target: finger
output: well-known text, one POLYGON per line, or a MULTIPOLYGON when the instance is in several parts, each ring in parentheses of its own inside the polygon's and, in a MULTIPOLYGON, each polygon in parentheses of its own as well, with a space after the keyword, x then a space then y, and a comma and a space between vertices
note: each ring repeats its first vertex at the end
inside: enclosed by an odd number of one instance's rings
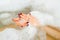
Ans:
POLYGON ((14 18, 11 20, 16 21, 21 20, 18 18, 14 18))
POLYGON ((23 13, 19 13, 18 15, 21 19, 21 15, 24 16, 25 16, 27 15, 23 13))
POLYGON ((22 15, 22 13, 20 13, 19 12, 18 17, 21 18, 20 15, 22 15))
POLYGON ((24 19, 26 22, 28 19, 27 14, 26 16, 22 16, 21 14, 21 19, 24 19))
POLYGON ((19 26, 20 26, 20 23, 19 22, 15 22, 16 25, 19 26))
POLYGON ((35 22, 37 20, 32 16, 29 17, 30 22, 35 22))
POLYGON ((33 25, 37 25, 39 22, 38 21, 34 16, 30 15, 29 16, 30 20, 29 18, 29 23, 33 25))
POLYGON ((28 13, 28 17, 31 19, 34 19, 35 17, 29 14, 28 13))
POLYGON ((23 25, 23 27, 28 26, 28 23, 30 22, 24 22, 23 25))

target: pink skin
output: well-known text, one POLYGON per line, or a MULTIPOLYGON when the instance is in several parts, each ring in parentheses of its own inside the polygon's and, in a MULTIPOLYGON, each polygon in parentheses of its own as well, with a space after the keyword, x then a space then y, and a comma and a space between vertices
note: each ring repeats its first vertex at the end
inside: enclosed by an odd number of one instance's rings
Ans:
POLYGON ((17 18, 13 18, 14 23, 15 22, 17 26, 22 27, 28 26, 28 22, 27 19, 28 21, 26 14, 21 13, 20 15, 19 13, 17 18), (23 22, 20 21, 23 19, 23 22), (22 16, 23 16, 23 17, 22 18, 22 16))
POLYGON ((28 26, 28 23, 33 24, 31 25, 35 26, 39 25, 39 23, 36 18, 29 14, 25 15, 27 14, 20 13, 19 15, 18 13, 18 18, 14 18, 13 20, 16 24, 17 26, 22 27, 28 26), (19 22, 22 20, 23 18, 23 22, 19 22))

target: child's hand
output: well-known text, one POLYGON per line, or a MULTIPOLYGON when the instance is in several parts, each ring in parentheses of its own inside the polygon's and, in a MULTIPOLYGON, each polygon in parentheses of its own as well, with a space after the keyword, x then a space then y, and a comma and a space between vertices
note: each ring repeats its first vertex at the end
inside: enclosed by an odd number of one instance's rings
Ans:
POLYGON ((29 21, 30 24, 34 26, 38 26, 39 24, 38 20, 36 20, 38 19, 29 14, 22 14, 21 16, 20 14, 21 19, 22 19, 26 20, 23 22, 28 23, 29 21))
POLYGON ((29 14, 25 14, 21 13, 23 14, 17 16, 20 16, 18 18, 14 18, 13 20, 16 24, 17 25, 20 27, 23 27, 28 26, 28 22, 29 23, 34 26, 38 26, 39 25, 39 21, 37 20, 38 19, 29 14))
POLYGON ((27 19, 28 21, 27 16, 26 14, 21 14, 17 16, 20 16, 18 18, 14 18, 13 20, 16 24, 16 25, 20 27, 24 27, 28 25, 27 19))

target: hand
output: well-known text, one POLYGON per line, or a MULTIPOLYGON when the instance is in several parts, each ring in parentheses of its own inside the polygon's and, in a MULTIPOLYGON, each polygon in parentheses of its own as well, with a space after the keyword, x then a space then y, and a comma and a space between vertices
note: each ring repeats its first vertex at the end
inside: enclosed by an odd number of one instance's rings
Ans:
POLYGON ((27 19, 28 21, 26 14, 20 14, 19 17, 13 19, 13 20, 16 24, 16 25, 20 27, 24 27, 28 25, 27 19))
POLYGON ((28 13, 29 23, 34 26, 39 26, 40 25, 38 19, 35 17, 29 14, 28 13))
POLYGON ((38 26, 39 24, 38 20, 36 20, 38 19, 33 16, 29 14, 27 14, 27 15, 22 13, 21 16, 20 14, 18 18, 14 18, 13 20, 16 24, 17 25, 21 27, 24 27, 28 25, 28 23, 29 23, 34 26, 38 26))
POLYGON ((29 23, 28 22, 32 25, 35 26, 39 26, 39 21, 37 20, 38 19, 33 16, 29 14, 23 14, 19 16, 21 17, 19 18, 26 20, 23 22, 27 23, 25 22, 29 23))

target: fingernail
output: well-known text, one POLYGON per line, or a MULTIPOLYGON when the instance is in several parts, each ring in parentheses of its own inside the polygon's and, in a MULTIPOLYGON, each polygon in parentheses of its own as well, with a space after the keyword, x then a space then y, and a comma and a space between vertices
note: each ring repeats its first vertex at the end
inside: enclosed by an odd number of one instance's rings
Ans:
POLYGON ((17 14, 20 15, 22 15, 22 13, 17 14))
POLYGON ((30 22, 25 22, 28 23, 30 22))
POLYGON ((19 12, 18 17, 21 18, 20 15, 22 15, 22 13, 20 13, 19 12))
POLYGON ((28 23, 30 22, 26 22, 27 24, 28 27, 30 25, 28 23))
POLYGON ((19 14, 22 15, 22 13, 19 14))
POLYGON ((21 27, 23 27, 22 25, 21 27))

